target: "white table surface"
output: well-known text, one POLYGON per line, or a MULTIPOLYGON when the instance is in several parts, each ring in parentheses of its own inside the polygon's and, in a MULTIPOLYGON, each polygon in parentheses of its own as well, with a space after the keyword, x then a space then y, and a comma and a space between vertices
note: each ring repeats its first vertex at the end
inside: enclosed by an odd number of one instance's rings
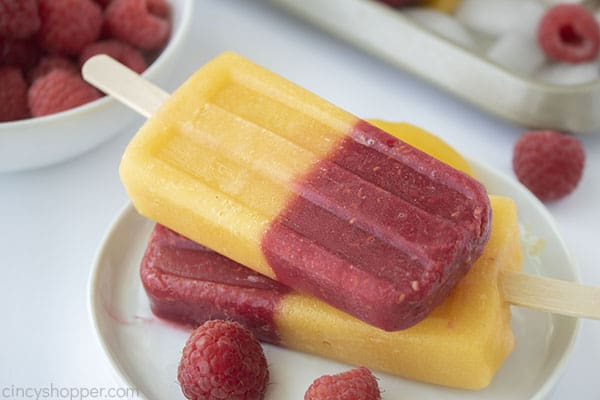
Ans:
MULTIPOLYGON (((120 157, 133 132, 132 128, 84 155, 61 164, 32 171, 0 174, 0 247, 2 271, 0 282, 1 325, 0 388, 35 387, 123 387, 98 345, 90 324, 87 307, 87 283, 94 256, 108 227, 128 199, 116 173, 120 157)), ((487 115, 431 86, 307 25, 262 1, 230 0, 203 0, 197 2, 194 22, 179 65, 173 72, 172 88, 203 63, 224 50, 236 51, 268 67, 359 116, 411 122, 436 133, 465 155, 482 160, 499 170, 511 174, 512 145, 522 132, 521 128, 487 115)), ((582 137, 587 153, 587 166, 579 188, 571 196, 548 207, 577 263, 583 283, 600 286, 600 254, 597 230, 600 220, 600 132, 582 137)), ((600 382, 597 371, 600 360, 600 321, 583 321, 581 330, 565 371, 548 400, 570 399, 600 400, 600 382)))

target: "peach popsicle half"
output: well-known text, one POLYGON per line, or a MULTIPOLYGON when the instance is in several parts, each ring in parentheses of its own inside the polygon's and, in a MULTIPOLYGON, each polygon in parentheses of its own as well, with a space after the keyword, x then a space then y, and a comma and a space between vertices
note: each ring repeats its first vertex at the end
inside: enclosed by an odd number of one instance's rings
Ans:
MULTIPOLYGON (((449 254, 436 240, 448 233, 447 241, 458 241, 457 250, 471 233, 471 247, 462 253, 463 261, 481 251, 489 229, 488 206, 478 212, 468 206, 478 204, 481 191, 479 184, 423 155, 415 149, 275 75, 229 52, 207 64, 172 96, 103 54, 92 58, 81 69, 86 80, 150 118, 130 144, 123 158, 121 174, 134 204, 140 213, 269 277, 276 278, 296 290, 313 295, 374 325, 387 329, 406 327, 418 321, 440 301, 467 268, 440 271, 418 264, 429 260, 434 265, 449 254), (390 254, 409 249, 421 237, 424 247, 399 257, 419 265, 418 281, 410 268, 394 268, 390 254), (437 186, 432 184, 423 191, 419 190, 428 179, 468 184, 454 188, 442 185, 440 192, 455 192, 457 197, 446 205, 436 201, 437 186), (296 232, 310 230, 317 235, 330 233, 332 249, 296 232), (408 231, 395 236, 398 219, 424 217, 422 225, 405 225, 408 231), (361 183, 354 187, 356 203, 344 203, 347 189, 354 179, 361 183), (471 191, 473 198, 465 202, 459 212, 447 212, 471 191), (418 198, 414 203, 393 192, 400 187, 418 198), (360 268, 374 259, 380 275, 360 268), (392 204, 400 203, 412 213, 394 212, 392 204), (338 244, 349 251, 351 262, 336 250, 338 244), (395 178, 379 177, 381 169, 391 169, 395 178), (374 210, 373 203, 380 205, 378 196, 372 197, 375 192, 389 198, 374 210), (435 209, 437 204, 444 216, 429 213, 420 207, 435 209), (396 170, 396 156, 413 161, 399 164, 396 170), (350 179, 333 179, 332 171, 350 179), (276 134, 262 125, 272 122, 276 134), (434 221, 442 221, 434 232, 431 228, 434 221), (400 284, 393 286, 396 277, 400 270, 400 284), (214 136, 206 132, 206 126, 217 132, 214 136), (404 315, 397 315, 404 307, 410 310, 404 315), (282 128, 291 138, 278 135, 282 128), (358 153, 345 151, 358 146, 358 153), (305 119, 297 117, 303 112, 309 116, 305 119), (361 218, 346 215, 349 210, 361 218), (341 195, 341 203, 337 203, 336 193, 341 195), (365 256, 354 253, 366 249, 365 256), (346 169, 345 162, 356 163, 346 169), (281 258, 288 264, 281 268, 281 258), (345 173, 355 167, 356 173, 345 173)), ((600 318, 600 289, 563 281, 506 272, 501 275, 505 299, 514 304, 580 317, 600 318)), ((445 202, 453 196, 440 195, 445 202)))
POLYGON ((408 329, 392 332, 380 330, 339 311, 320 301, 292 290, 200 245, 158 224, 154 228, 141 263, 141 279, 155 314, 170 321, 196 326, 209 319, 225 319, 238 321, 250 329, 260 340, 289 348, 330 358, 416 380, 465 389, 479 389, 486 386, 515 345, 510 325, 511 314, 509 304, 504 302, 499 276, 501 270, 520 271, 521 255, 516 208, 511 199, 493 196, 491 202, 495 217, 490 239, 482 255, 445 300, 424 320, 408 329))
POLYGON ((405 329, 421 320, 442 301, 479 256, 489 236, 491 211, 485 188, 475 180, 275 74, 235 54, 225 52, 199 69, 170 97, 136 134, 122 157, 120 176, 135 207, 141 214, 256 271, 385 330, 405 329))

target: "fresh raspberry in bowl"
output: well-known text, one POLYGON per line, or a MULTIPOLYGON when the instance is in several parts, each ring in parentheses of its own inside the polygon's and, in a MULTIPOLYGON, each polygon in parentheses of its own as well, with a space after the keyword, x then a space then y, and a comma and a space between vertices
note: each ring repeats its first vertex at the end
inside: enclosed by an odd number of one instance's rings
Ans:
MULTIPOLYGON (((106 8, 116 0, 35 0, 40 23, 29 22, 28 37, 17 38, 0 35, 0 68, 9 67, 17 69, 25 84, 25 92, 29 91, 36 81, 54 71, 61 70, 73 72, 80 77, 80 61, 91 54, 108 53, 155 83, 160 86, 169 86, 172 82, 172 72, 185 35, 190 26, 195 0, 142 0, 149 11, 159 17, 168 27, 167 39, 161 38, 161 47, 151 50, 145 50, 126 44, 113 44, 120 40, 110 37, 104 29, 106 8), (75 23, 67 23, 75 18, 75 23), (100 27, 98 32, 98 15, 100 27), (75 17, 69 13, 76 13, 75 17)), ((26 112, 6 112, 0 122, 0 172, 30 169, 56 163, 80 154, 103 142, 117 133, 121 132, 136 119, 137 115, 114 99, 105 96, 79 106, 83 101, 68 103, 75 107, 62 111, 64 107, 45 107, 45 110, 54 110, 58 112, 42 116, 26 108, 26 112)), ((0 15, 3 10, 4 2, 15 3, 23 7, 30 1, 0 0, 0 15)), ((91 99, 87 94, 79 99, 91 99)))
POLYGON ((0 67, 0 122, 27 118, 29 113, 27 105, 27 86, 21 71, 17 67, 9 66, 0 67))
POLYGON ((519 181, 538 197, 541 201, 551 201, 560 199, 571 193, 577 186, 582 176, 585 162, 585 153, 581 142, 573 136, 554 131, 546 130, 542 131, 526 131, 515 144, 513 154, 513 169, 519 181))

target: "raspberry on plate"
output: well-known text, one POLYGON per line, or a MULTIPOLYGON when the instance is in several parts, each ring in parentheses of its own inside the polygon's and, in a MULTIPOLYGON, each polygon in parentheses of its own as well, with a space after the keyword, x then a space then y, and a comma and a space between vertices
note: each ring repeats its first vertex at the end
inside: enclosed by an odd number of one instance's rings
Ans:
POLYGON ((260 344, 251 332, 238 323, 224 320, 212 320, 204 323, 193 331, 184 348, 178 371, 178 379, 185 397, 191 400, 213 400, 222 399, 255 400, 263 399, 266 391, 269 375, 266 359, 260 344))
POLYGON ((600 46, 600 30, 597 19, 583 6, 576 4, 559 4, 549 9, 543 17, 538 27, 537 38, 540 46, 548 57, 553 60, 572 63, 576 63, 594 60, 597 56, 600 46))
POLYGON ((381 396, 377 381, 369 369, 364 367, 360 367, 345 372, 334 375, 324 375, 316 379, 308 389, 304 396, 304 400, 380 400, 381 396))
POLYGON ((36 0, 0 0, 0 36, 15 39, 23 39, 31 36, 40 28, 40 21, 38 13, 38 5, 36 0))
POLYGON ((100 94, 97 90, 82 80, 78 75, 62 69, 55 69, 44 76, 36 80, 31 86, 28 93, 28 100, 31 113, 34 117, 38 117, 63 111, 89 102, 99 98, 100 94))
POLYGON ((140 51, 124 43, 117 40, 106 40, 96 42, 89 45, 84 48, 80 55, 79 64, 82 65, 90 58, 95 55, 104 54, 110 56, 138 73, 142 73, 147 68, 147 64, 140 51))
POLYGON ((27 85, 20 70, 17 67, 9 66, 0 67, 0 122, 18 120, 27 117, 29 113, 27 103, 27 85))
POLYGON ((39 0, 39 12, 41 20, 41 26, 37 36, 39 44, 48 52, 67 55, 76 55, 88 44, 93 42, 100 36, 103 20, 101 7, 92 0, 39 0))
POLYGON ((164 11, 156 1, 142 0, 113 0, 108 6, 105 11, 105 27, 108 34, 133 46, 145 50, 155 50, 163 46, 169 37, 170 27, 169 21, 159 15, 153 14, 153 12, 157 12, 163 13, 164 11))
POLYGON ((548 201, 557 200, 571 193, 577 186, 582 176, 585 160, 585 155, 583 147, 580 141, 574 137, 554 131, 530 131, 524 133, 515 145, 513 155, 513 169, 518 179, 542 201, 548 201))

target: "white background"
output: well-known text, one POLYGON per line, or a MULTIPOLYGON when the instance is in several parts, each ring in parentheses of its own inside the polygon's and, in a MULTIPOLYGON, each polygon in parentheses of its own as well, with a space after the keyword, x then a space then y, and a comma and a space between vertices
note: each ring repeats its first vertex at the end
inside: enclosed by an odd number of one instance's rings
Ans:
MULTIPOLYGON (((94 256, 110 223, 128 200, 117 174, 120 155, 136 129, 132 128, 86 154, 61 164, 32 171, 0 174, 0 308, 1 312, 0 347, 0 387, 42 387, 51 385, 66 387, 121 387, 95 338, 89 320, 87 306, 87 283, 94 256)), ((277 72, 359 116, 411 122, 439 135, 466 156, 481 160, 510 175, 512 147, 523 129, 489 116, 427 84, 309 26, 262 1, 226 0, 197 1, 193 25, 169 89, 173 88, 200 65, 225 49, 236 51, 277 72)), ((600 258, 598 226, 600 222, 600 132, 581 136, 587 152, 587 163, 584 177, 577 191, 567 198, 548 207, 577 263, 583 283, 600 286, 600 258)), ((564 374, 548 399, 569 399, 600 400, 598 366, 600 359, 600 321, 583 321, 580 333, 564 374)), ((85 124, 80 133, 85 136, 85 124)))

